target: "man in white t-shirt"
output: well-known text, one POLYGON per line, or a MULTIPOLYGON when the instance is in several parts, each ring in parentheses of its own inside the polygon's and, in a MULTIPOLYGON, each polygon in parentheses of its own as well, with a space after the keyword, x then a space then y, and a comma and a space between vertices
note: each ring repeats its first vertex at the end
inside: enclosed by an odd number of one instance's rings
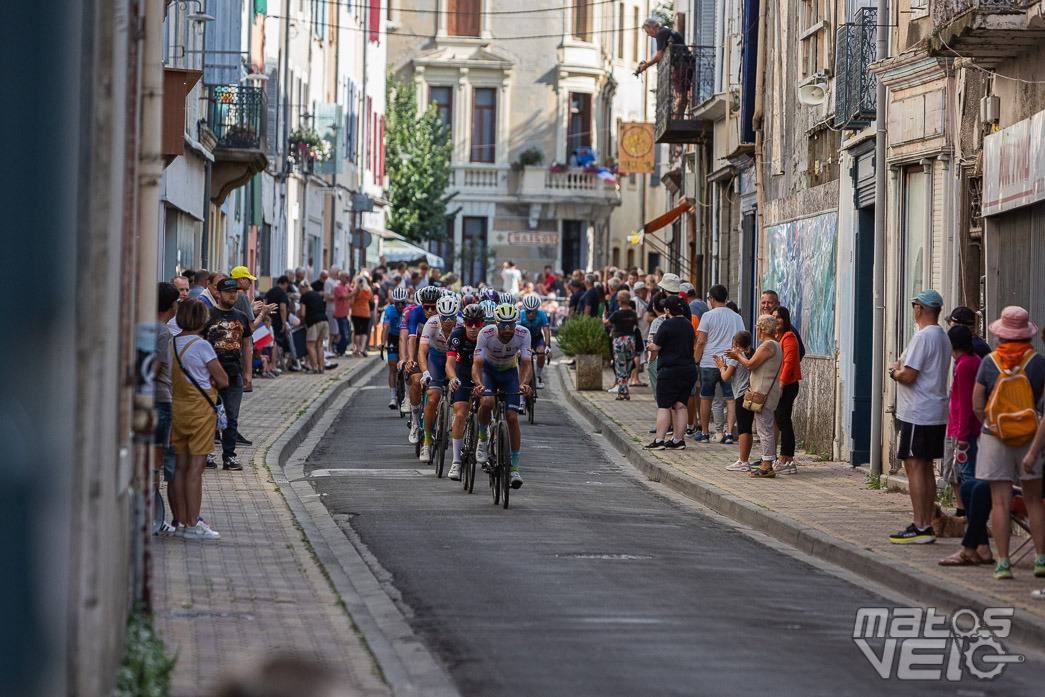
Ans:
POLYGON ((720 384, 727 411, 726 428, 722 443, 733 443, 732 433, 735 422, 735 396, 733 392, 731 382, 722 380, 720 372, 714 362, 714 357, 723 355, 732 345, 733 336, 744 329, 742 317, 725 306, 728 295, 726 287, 718 283, 709 289, 711 309, 700 318, 696 336, 695 355, 698 359, 700 374, 700 421, 703 431, 693 438, 698 442, 708 442, 711 437, 709 431, 712 406, 716 389, 720 384))
POLYGON ((503 290, 514 295, 518 295, 520 289, 521 277, 521 272, 517 269, 514 261, 510 260, 503 263, 503 267, 501 273, 501 277, 503 280, 503 290))
MULTIPOLYGON (((338 355, 338 349, 340 341, 340 328, 335 315, 335 310, 336 304, 334 290, 339 285, 341 269, 337 266, 332 266, 328 275, 324 280, 323 298, 326 300, 326 312, 329 330, 329 351, 331 354, 338 355)), ((328 273, 324 271, 321 273, 328 273)))
POLYGON ((951 345, 946 333, 938 323, 943 300, 936 290, 926 289, 911 300, 918 329, 899 359, 889 370, 889 375, 897 384, 896 418, 900 426, 898 457, 904 464, 912 503, 914 522, 904 530, 889 536, 892 543, 930 543, 936 540, 931 521, 936 492, 936 477, 932 461, 943 457, 949 406, 948 386, 951 345))

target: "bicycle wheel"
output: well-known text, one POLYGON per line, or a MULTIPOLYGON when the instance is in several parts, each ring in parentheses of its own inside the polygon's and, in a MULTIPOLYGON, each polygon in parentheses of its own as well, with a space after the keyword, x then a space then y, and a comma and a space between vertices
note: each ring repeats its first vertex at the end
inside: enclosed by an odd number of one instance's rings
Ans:
POLYGON ((437 478, 442 478, 444 469, 445 459, 445 446, 447 426, 447 422, 445 410, 446 405, 445 400, 441 400, 437 414, 435 434, 432 445, 434 449, 431 457, 434 461, 437 478))
POLYGON ((476 458, 475 449, 477 441, 477 416, 471 415, 466 425, 466 439, 470 444, 466 455, 462 457, 463 462, 462 465, 468 477, 461 477, 467 481, 465 487, 469 494, 473 493, 476 474, 476 458))
POLYGON ((490 447, 491 452, 489 454, 490 458, 489 462, 490 472, 490 485, 492 492, 494 505, 499 505, 501 493, 500 474, 499 442, 495 438, 491 438, 490 447))
POLYGON ((507 509, 509 504, 510 480, 511 452, 509 435, 506 428, 500 428, 498 436, 499 448, 498 461, 500 473, 500 484, 503 501, 503 508, 507 509))
POLYGON ((471 431, 472 418, 470 414, 466 419, 462 442, 461 453, 460 457, 461 461, 461 476, 462 486, 465 491, 468 491, 469 452, 471 431))
POLYGON ((403 403, 405 399, 405 383, 402 370, 398 370, 396 378, 396 397, 398 413, 400 418, 403 418, 407 412, 403 410, 403 403))

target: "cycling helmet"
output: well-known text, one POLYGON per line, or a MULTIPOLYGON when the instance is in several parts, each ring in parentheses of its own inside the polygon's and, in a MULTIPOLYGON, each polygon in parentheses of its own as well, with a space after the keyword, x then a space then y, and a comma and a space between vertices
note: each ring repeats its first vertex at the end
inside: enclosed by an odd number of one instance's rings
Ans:
POLYGON ((499 302, 499 293, 495 289, 491 288, 487 288, 484 292, 484 298, 491 301, 495 303, 499 302))
POLYGON ((505 303, 497 306, 495 312, 495 318, 497 322, 514 322, 518 321, 519 315, 518 309, 514 305, 505 303))
POLYGON ((471 305, 476 303, 477 299, 473 292, 462 292, 461 301, 462 299, 462 305, 465 306, 471 305))
POLYGON ((485 309, 478 304, 471 303, 466 306, 463 311, 463 319, 467 321, 485 320, 485 309))
POLYGON ((463 295, 474 295, 476 291, 473 287, 469 285, 462 286, 461 293, 463 295))
POLYGON ((422 304, 435 304, 440 297, 440 289, 433 286, 425 286, 417 291, 415 298, 422 304))
POLYGON ((443 318, 456 316, 460 306, 460 302, 455 296, 452 295, 448 296, 444 296, 437 301, 436 308, 438 314, 443 318))
POLYGON ((480 307, 482 307, 486 318, 492 320, 495 316, 495 311, 498 305, 492 301, 488 300, 485 300, 480 303, 480 307))
POLYGON ((529 295, 524 297, 522 302, 524 310, 529 311, 536 311, 540 309, 541 303, 539 296, 535 295, 529 295))
POLYGON ((399 287, 395 287, 391 292, 391 299, 393 303, 406 302, 408 299, 408 294, 405 288, 399 287))
POLYGON ((512 294, 507 292, 500 292, 499 295, 499 304, 514 304, 514 298, 512 294))

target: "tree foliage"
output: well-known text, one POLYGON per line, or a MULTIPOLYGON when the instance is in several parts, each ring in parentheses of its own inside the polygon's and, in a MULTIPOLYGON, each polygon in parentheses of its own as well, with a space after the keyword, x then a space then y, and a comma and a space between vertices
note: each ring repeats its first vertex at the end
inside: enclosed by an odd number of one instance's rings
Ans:
POLYGON ((389 78, 387 89, 386 149, 389 184, 386 195, 390 205, 388 228, 413 242, 446 239, 446 218, 455 216, 459 210, 448 211, 448 206, 457 193, 445 194, 452 180, 451 156, 453 147, 451 130, 443 122, 433 103, 422 113, 418 113, 414 82, 389 78))

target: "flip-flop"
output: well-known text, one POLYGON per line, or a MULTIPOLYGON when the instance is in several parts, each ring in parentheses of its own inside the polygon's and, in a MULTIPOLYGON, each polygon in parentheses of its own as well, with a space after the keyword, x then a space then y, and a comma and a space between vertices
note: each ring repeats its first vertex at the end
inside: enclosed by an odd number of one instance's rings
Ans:
POLYGON ((981 561, 980 558, 973 559, 963 556, 961 552, 959 552, 938 561, 938 565, 943 566, 957 566, 978 565, 982 563, 987 563, 981 561))

